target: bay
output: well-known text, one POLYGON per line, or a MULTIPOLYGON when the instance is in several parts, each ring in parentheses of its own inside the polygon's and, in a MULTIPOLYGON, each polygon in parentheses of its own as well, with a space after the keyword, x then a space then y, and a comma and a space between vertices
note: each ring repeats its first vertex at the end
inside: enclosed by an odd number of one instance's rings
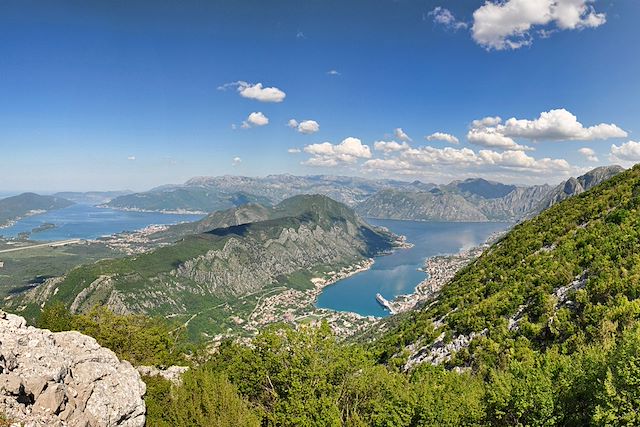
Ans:
POLYGON ((44 241, 74 239, 93 239, 126 231, 135 231, 151 225, 165 225, 202 219, 202 215, 182 214, 168 214, 152 212, 145 212, 123 211, 97 207, 84 204, 76 204, 66 208, 51 211, 41 214, 23 218, 10 227, 0 229, 0 236, 7 238, 14 238, 23 232, 29 232, 45 224, 52 224, 56 226, 39 232, 34 232, 30 235, 29 240, 44 241))
POLYGON ((426 258, 438 255, 452 254, 482 244, 493 233, 508 229, 513 223, 494 223, 430 222, 368 219, 369 224, 385 227, 396 234, 407 236, 407 242, 414 244, 412 248, 400 249, 389 255, 376 257, 372 268, 337 282, 325 288, 319 296, 316 305, 320 308, 354 312, 362 315, 385 316, 390 314, 374 299, 377 292, 390 301, 397 296, 414 292, 416 286, 427 277, 426 273, 420 270, 424 265, 426 258))

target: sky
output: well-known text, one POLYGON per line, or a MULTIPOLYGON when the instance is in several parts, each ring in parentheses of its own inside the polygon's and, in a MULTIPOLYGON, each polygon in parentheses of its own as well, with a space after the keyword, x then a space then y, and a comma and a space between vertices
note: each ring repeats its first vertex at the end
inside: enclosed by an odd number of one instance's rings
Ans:
POLYGON ((636 0, 444 0, 168 1, 64 1, 0 0, 0 191, 40 191, 129 189, 138 191, 203 175, 329 174, 444 182, 476 176, 514 184, 556 183, 600 165, 616 163, 627 167, 640 161, 640 31, 640 3, 636 0))

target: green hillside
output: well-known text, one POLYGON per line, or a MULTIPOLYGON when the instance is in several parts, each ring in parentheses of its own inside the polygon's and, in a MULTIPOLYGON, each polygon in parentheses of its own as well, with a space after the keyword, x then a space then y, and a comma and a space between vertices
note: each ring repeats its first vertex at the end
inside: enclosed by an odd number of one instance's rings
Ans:
POLYGON ((105 306, 117 313, 137 313, 155 316, 167 316, 188 325, 189 334, 195 340, 214 335, 238 327, 238 319, 246 319, 262 296, 289 288, 312 289, 311 277, 324 277, 327 272, 353 265, 393 246, 393 235, 369 227, 347 207, 324 196, 297 196, 278 205, 279 218, 215 229, 186 237, 173 244, 136 256, 101 261, 74 269, 58 281, 50 282, 23 296, 7 302, 8 307, 22 307, 21 313, 32 318, 38 315, 41 305, 59 301, 73 312, 85 312, 97 305, 105 306))
POLYGON ((0 226, 12 221, 39 211, 46 211, 64 208, 74 204, 70 201, 59 197, 49 196, 44 196, 33 193, 24 193, 19 195, 0 199, 0 226))
MULTIPOLYGON (((640 250, 640 167, 635 167, 582 194, 559 203, 532 220, 520 224, 453 279, 433 302, 417 312, 390 319, 381 337, 367 342, 338 342, 326 324, 314 327, 273 326, 262 331, 250 344, 225 341, 214 354, 201 355, 179 386, 158 378, 147 378, 148 425, 173 427, 203 425, 214 419, 227 425, 387 427, 464 426, 634 426, 640 424, 640 250)), ((165 339, 162 327, 151 329, 137 317, 115 317, 100 312, 70 317, 54 305, 45 307, 42 326, 82 329, 127 358, 151 358, 139 345, 133 351, 122 333, 111 333, 112 326, 133 335, 137 341, 154 342, 168 363, 182 356, 171 351, 176 344, 165 339)), ((266 222, 217 230, 212 235, 268 233, 273 230, 266 222)), ((319 220, 310 213, 304 220, 290 218, 285 221, 319 220)), ((313 200, 314 209, 325 204, 324 200, 313 200)), ((337 215, 342 206, 329 210, 337 215)))

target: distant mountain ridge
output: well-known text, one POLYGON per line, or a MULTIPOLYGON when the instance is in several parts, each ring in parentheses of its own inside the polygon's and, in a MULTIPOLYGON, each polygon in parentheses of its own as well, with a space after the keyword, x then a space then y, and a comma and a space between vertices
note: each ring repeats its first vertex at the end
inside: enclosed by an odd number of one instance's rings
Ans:
POLYGON ((134 192, 127 190, 123 190, 121 191, 99 191, 77 192, 74 191, 60 192, 53 194, 53 196, 62 198, 81 204, 86 204, 95 205, 105 203, 117 197, 128 195, 134 192))
POLYGON ((283 174, 257 178, 240 176, 195 177, 180 185, 164 185, 148 191, 117 198, 104 205, 116 209, 163 210, 185 210, 207 212, 232 208, 245 203, 258 203, 266 205, 276 204, 287 198, 303 194, 317 194, 324 195, 349 206, 354 206, 376 192, 386 188, 421 190, 429 190, 436 185, 417 181, 411 183, 394 180, 374 180, 356 177, 320 175, 314 176, 298 176, 283 174))
POLYGON ((289 197, 302 194, 321 194, 355 208, 360 215, 370 218, 436 221, 519 221, 571 195, 577 194, 624 170, 618 166, 609 166, 596 169, 578 178, 568 180, 562 189, 548 185, 518 186, 477 178, 453 181, 449 184, 439 185, 417 181, 379 180, 356 177, 321 175, 314 176, 272 175, 260 178, 237 176, 205 177, 192 178, 183 184, 158 187, 147 192, 137 193, 116 198, 105 205, 117 209, 160 211, 196 211, 205 213, 230 209, 246 204, 255 203, 265 206, 274 205, 289 197))
POLYGON ((73 202, 60 197, 39 195, 34 193, 24 193, 19 195, 0 199, 0 226, 6 225, 13 221, 28 215, 38 212, 44 212, 64 208, 74 204, 73 202))

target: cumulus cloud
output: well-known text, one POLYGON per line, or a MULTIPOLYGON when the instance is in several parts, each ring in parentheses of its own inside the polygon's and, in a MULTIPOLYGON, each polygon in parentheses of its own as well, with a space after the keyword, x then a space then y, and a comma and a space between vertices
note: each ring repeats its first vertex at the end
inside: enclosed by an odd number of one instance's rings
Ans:
POLYGON ((603 123, 588 127, 583 126, 577 119, 577 117, 565 109, 554 109, 540 114, 538 118, 532 120, 511 118, 504 122, 498 117, 487 117, 472 121, 467 137, 471 143, 487 147, 525 151, 532 148, 517 144, 513 138, 527 139, 533 141, 554 141, 573 140, 582 141, 626 137, 628 133, 616 125, 603 123))
POLYGON ((485 117, 481 119, 473 120, 471 124, 472 129, 473 128, 479 128, 492 127, 496 126, 502 122, 502 121, 501 117, 497 116, 493 116, 495 117, 485 117))
POLYGON ((328 142, 308 145, 304 147, 304 151, 312 156, 312 157, 305 161, 304 164, 315 166, 337 166, 341 164, 351 164, 355 163, 360 159, 367 159, 372 157, 371 151, 369 146, 363 144, 359 138, 349 137, 344 139, 341 143, 335 145, 328 142))
POLYGON ((572 170, 570 164, 564 159, 543 158, 537 159, 521 151, 515 151, 511 150, 500 152, 489 150, 481 150, 477 152, 468 148, 455 148, 451 147, 437 148, 430 146, 402 150, 393 158, 367 160, 364 164, 365 169, 385 172, 393 172, 406 175, 418 175, 423 173, 427 170, 434 171, 440 170, 453 171, 472 171, 483 172, 504 170, 517 173, 534 174, 542 175, 547 174, 558 174, 565 175, 572 170))
POLYGON ((459 142, 458 138, 450 134, 442 132, 436 132, 432 134, 425 137, 426 140, 431 141, 442 141, 447 142, 453 144, 459 144, 459 142))
POLYGON ((374 144, 374 149, 386 153, 396 152, 406 150, 410 148, 409 144, 405 142, 399 143, 395 141, 376 141, 374 144))
POLYGON ((269 119, 261 112, 253 112, 248 116, 247 120, 243 121, 241 127, 245 129, 253 127, 261 126, 265 126, 269 123, 269 119))
POLYGON ((612 144, 610 151, 609 159, 614 162, 619 162, 628 165, 634 164, 640 161, 640 142, 633 141, 629 141, 619 146, 612 144))
POLYGON ((306 120, 299 122, 295 119, 291 119, 287 122, 289 127, 295 129, 299 132, 305 134, 312 134, 318 132, 320 128, 319 123, 313 120, 306 120))
POLYGON ((497 127, 482 127, 480 128, 471 128, 467 134, 467 140, 473 144, 491 148, 496 148, 509 150, 528 151, 533 149, 530 147, 518 144, 511 138, 504 135, 497 127))
POLYGON ((255 100, 262 102, 267 102, 278 103, 283 101, 286 97, 286 93, 278 88, 274 87, 263 87, 262 83, 258 83, 254 84, 243 81, 238 81, 236 82, 228 83, 217 88, 220 90, 225 90, 234 87, 242 97, 255 100))
POLYGON ((464 29, 468 27, 467 23, 457 20, 451 11, 445 8, 439 6, 436 7, 428 13, 428 16, 432 17, 434 23, 441 25, 448 29, 456 31, 460 29, 464 29))
POLYGON ((301 150, 297 148, 289 148, 287 151, 288 153, 293 154, 301 153, 302 150, 301 150))
POLYGON ((606 15, 595 11, 591 4, 594 0, 498 0, 488 1, 473 13, 472 37, 479 44, 489 50, 517 49, 531 44, 533 40, 532 29, 539 29, 544 37, 548 37, 552 32, 560 30, 572 30, 597 27, 603 25, 606 21, 606 15))
POLYGON ((396 128, 394 131, 395 138, 396 138, 401 141, 407 142, 411 142, 412 140, 403 130, 402 128, 396 128))
POLYGON ((242 160, 241 158, 236 156, 232 160, 232 166, 237 166, 241 164, 242 160))
POLYGON ((506 136, 527 138, 533 140, 590 140, 626 137, 627 133, 616 125, 603 123, 585 128, 582 123, 578 122, 577 117, 565 109, 556 109, 546 112, 542 112, 537 119, 531 120, 511 118, 506 121, 502 131, 506 136))
POLYGON ((589 161, 596 162, 599 160, 594 150, 590 148, 586 147, 582 147, 577 151, 582 155, 589 161))

